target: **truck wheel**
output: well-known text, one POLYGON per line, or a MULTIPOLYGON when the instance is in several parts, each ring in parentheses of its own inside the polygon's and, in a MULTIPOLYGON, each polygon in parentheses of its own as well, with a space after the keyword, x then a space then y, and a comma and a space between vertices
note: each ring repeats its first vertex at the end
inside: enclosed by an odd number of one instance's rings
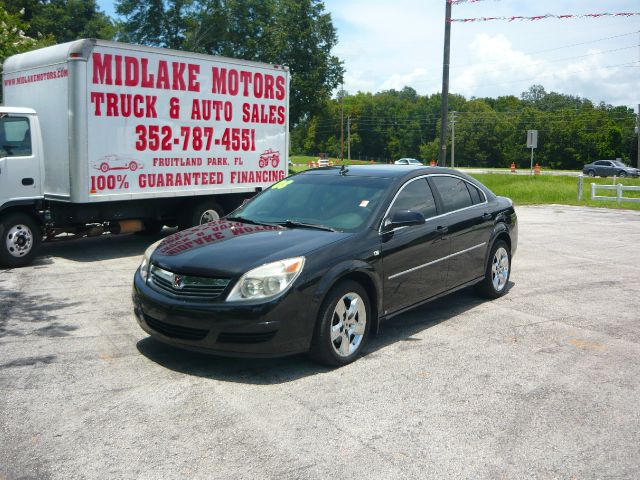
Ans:
POLYGON ((22 267, 31 263, 36 254, 42 239, 41 229, 35 220, 29 215, 22 213, 14 213, 6 216, 0 223, 0 266, 11 268, 22 267))
POLYGON ((225 214, 223 210, 215 201, 205 201, 195 206, 191 211, 191 215, 186 218, 184 218, 180 225, 180 229, 184 229, 210 222, 218 220, 225 214))

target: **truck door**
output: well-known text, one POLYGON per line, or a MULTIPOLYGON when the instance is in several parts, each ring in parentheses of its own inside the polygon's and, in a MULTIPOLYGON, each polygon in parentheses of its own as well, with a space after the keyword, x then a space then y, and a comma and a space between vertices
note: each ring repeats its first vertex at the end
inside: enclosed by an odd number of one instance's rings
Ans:
POLYGON ((0 206, 12 200, 37 197, 41 196, 40 166, 37 142, 32 142, 32 120, 27 116, 0 114, 0 206))

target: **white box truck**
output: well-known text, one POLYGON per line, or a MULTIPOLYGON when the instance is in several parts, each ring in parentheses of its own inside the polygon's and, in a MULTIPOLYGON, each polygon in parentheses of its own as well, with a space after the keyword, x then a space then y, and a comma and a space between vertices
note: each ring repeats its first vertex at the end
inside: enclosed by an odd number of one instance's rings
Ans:
POLYGON ((287 67, 99 40, 85 39, 11 56, 3 63, 3 104, 0 108, 0 266, 17 267, 30 263, 42 241, 65 237, 141 231, 158 232, 164 225, 186 227, 216 219, 235 208, 246 198, 288 175, 289 71, 287 67))

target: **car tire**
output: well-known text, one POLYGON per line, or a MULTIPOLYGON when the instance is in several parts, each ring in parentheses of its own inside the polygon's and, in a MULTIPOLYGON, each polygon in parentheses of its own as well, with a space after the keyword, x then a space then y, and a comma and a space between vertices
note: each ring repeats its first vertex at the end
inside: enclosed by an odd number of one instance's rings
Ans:
POLYGON ((309 356, 315 361, 333 367, 337 367, 349 364, 358 358, 362 352, 367 340, 372 320, 371 315, 370 300, 364 288, 357 282, 350 280, 343 280, 336 284, 328 293, 321 307, 310 349, 309 356))
POLYGON ((0 222, 0 266, 8 268, 16 268, 29 265, 33 260, 36 255, 42 240, 42 233, 40 227, 33 217, 24 213, 13 213, 6 216, 0 222))
POLYGON ((215 201, 205 201, 195 206, 191 210, 180 223, 180 230, 199 225, 220 219, 224 214, 224 210, 215 201))
POLYGON ((624 171, 620 171, 619 173, 618 171, 618 177, 621 178, 625 178, 627 175, 628 174, 624 171))
POLYGON ((594 170, 588 170, 587 175, 592 178, 596 176, 596 174, 594 170))
POLYGON ((476 285, 477 292, 484 297, 492 299, 498 298, 502 296, 507 292, 511 269, 511 256, 510 249, 506 242, 502 240, 498 240, 492 247, 487 262, 484 279, 476 285))

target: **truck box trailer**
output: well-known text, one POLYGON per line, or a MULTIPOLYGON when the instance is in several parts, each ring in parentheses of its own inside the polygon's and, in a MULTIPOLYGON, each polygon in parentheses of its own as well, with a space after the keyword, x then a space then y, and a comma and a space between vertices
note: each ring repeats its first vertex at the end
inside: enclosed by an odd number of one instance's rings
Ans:
POLYGON ((289 69, 282 66, 100 40, 84 39, 12 56, 3 63, 3 104, 0 108, 0 267, 26 266, 34 257, 41 242, 67 236, 140 231, 157 232, 165 225, 186 227, 216 219, 238 206, 243 200, 285 177, 288 169, 289 69))

